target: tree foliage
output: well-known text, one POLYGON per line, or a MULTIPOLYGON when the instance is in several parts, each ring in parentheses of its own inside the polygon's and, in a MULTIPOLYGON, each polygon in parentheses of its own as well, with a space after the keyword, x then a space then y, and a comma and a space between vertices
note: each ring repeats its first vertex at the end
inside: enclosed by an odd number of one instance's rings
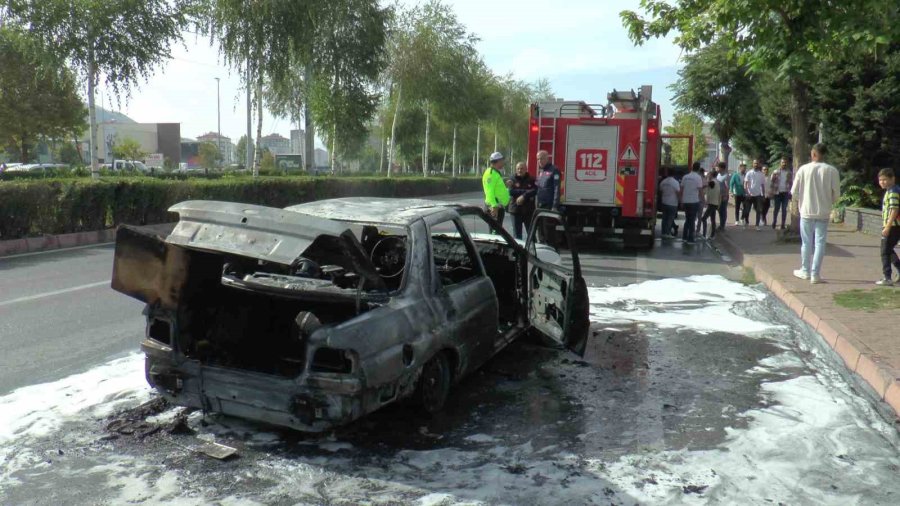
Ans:
POLYGON ((216 144, 209 142, 205 142, 199 145, 199 155, 201 166, 205 168, 217 168, 222 160, 222 156, 216 144))
MULTIPOLYGON (((239 139, 236 146, 235 151, 234 150, 235 155, 234 159, 240 161, 244 161, 247 151, 247 147, 248 139, 246 135, 242 135, 239 139)), ((249 141, 250 145, 250 150, 253 151, 255 147, 252 137, 249 141)), ((243 163, 237 162, 241 165, 243 163)))
POLYGON ((50 139, 72 139, 83 131, 85 124, 85 108, 78 95, 74 75, 65 67, 54 68, 43 65, 47 55, 31 35, 13 26, 0 27, 0 103, 0 144, 12 148, 23 163, 31 161, 33 148, 38 141, 50 139))
MULTIPOLYGON (((666 134, 693 135, 694 137, 693 160, 701 160, 705 158, 707 146, 705 136, 703 130, 703 121, 701 117, 692 113, 682 111, 678 111, 673 115, 672 124, 665 127, 666 134)), ((688 149, 689 143, 683 139, 675 139, 670 142, 671 150, 671 163, 677 165, 688 165, 688 149)))
POLYGON ((132 161, 137 160, 139 161, 144 159, 147 155, 138 141, 130 137, 121 138, 116 140, 112 147, 112 153, 115 158, 132 161))

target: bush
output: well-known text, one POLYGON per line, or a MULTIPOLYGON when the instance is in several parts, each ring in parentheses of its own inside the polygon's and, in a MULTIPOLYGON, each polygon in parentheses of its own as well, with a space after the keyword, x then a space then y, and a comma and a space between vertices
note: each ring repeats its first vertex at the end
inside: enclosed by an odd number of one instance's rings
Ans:
POLYGON ((226 176, 217 178, 166 179, 147 177, 115 177, 93 181, 89 179, 47 179, 0 182, 0 240, 32 236, 97 230, 125 224, 146 225, 175 221, 177 217, 166 210, 171 206, 184 200, 219 200, 263 205, 280 208, 314 200, 349 196, 410 197, 468 192, 480 189, 480 180, 475 178, 392 178, 264 177, 253 179, 247 177, 226 176))

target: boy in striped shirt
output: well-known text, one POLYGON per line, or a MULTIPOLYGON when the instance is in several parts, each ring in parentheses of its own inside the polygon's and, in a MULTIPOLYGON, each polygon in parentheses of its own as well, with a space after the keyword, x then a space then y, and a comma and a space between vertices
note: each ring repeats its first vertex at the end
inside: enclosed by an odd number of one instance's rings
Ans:
POLYGON ((875 283, 880 286, 890 286, 894 284, 892 274, 892 264, 900 274, 900 259, 895 251, 896 246, 900 240, 900 187, 896 183, 895 175, 892 169, 886 168, 879 171, 879 184, 885 191, 882 208, 883 216, 883 226, 881 244, 881 253, 884 278, 875 283))

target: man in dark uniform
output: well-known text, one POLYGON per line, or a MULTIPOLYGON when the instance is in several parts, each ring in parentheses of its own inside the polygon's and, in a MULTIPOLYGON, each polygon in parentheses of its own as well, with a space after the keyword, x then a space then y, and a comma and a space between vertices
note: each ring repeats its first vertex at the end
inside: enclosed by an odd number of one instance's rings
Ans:
POLYGON ((560 203, 560 190, 561 174, 558 168, 553 165, 549 160, 549 152, 542 150, 537 153, 538 170, 537 168, 536 187, 537 187, 536 200, 537 207, 541 209, 549 209, 558 211, 560 203))
MULTIPOLYGON (((560 194, 561 174, 558 168, 553 165, 550 161, 549 152, 542 150, 537 153, 537 170, 536 185, 537 189, 536 196, 536 205, 538 209, 547 209, 559 211, 560 207, 560 194)), ((546 242, 552 245, 556 243, 555 230, 555 225, 552 220, 544 220, 542 234, 546 242)))

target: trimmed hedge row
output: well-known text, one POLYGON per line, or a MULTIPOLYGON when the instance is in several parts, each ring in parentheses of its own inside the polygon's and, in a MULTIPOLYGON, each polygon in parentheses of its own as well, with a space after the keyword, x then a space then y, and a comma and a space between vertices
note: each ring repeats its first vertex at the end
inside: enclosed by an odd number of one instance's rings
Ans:
POLYGON ((66 179, 0 183, 0 240, 42 235, 98 230, 125 224, 147 225, 175 221, 177 217, 166 210, 172 205, 185 200, 217 200, 257 204, 280 208, 314 200, 349 196, 410 197, 468 192, 480 190, 480 180, 476 178, 377 178, 280 177, 276 178, 205 180, 163 180, 148 178, 103 179, 99 181, 89 181, 66 179))

